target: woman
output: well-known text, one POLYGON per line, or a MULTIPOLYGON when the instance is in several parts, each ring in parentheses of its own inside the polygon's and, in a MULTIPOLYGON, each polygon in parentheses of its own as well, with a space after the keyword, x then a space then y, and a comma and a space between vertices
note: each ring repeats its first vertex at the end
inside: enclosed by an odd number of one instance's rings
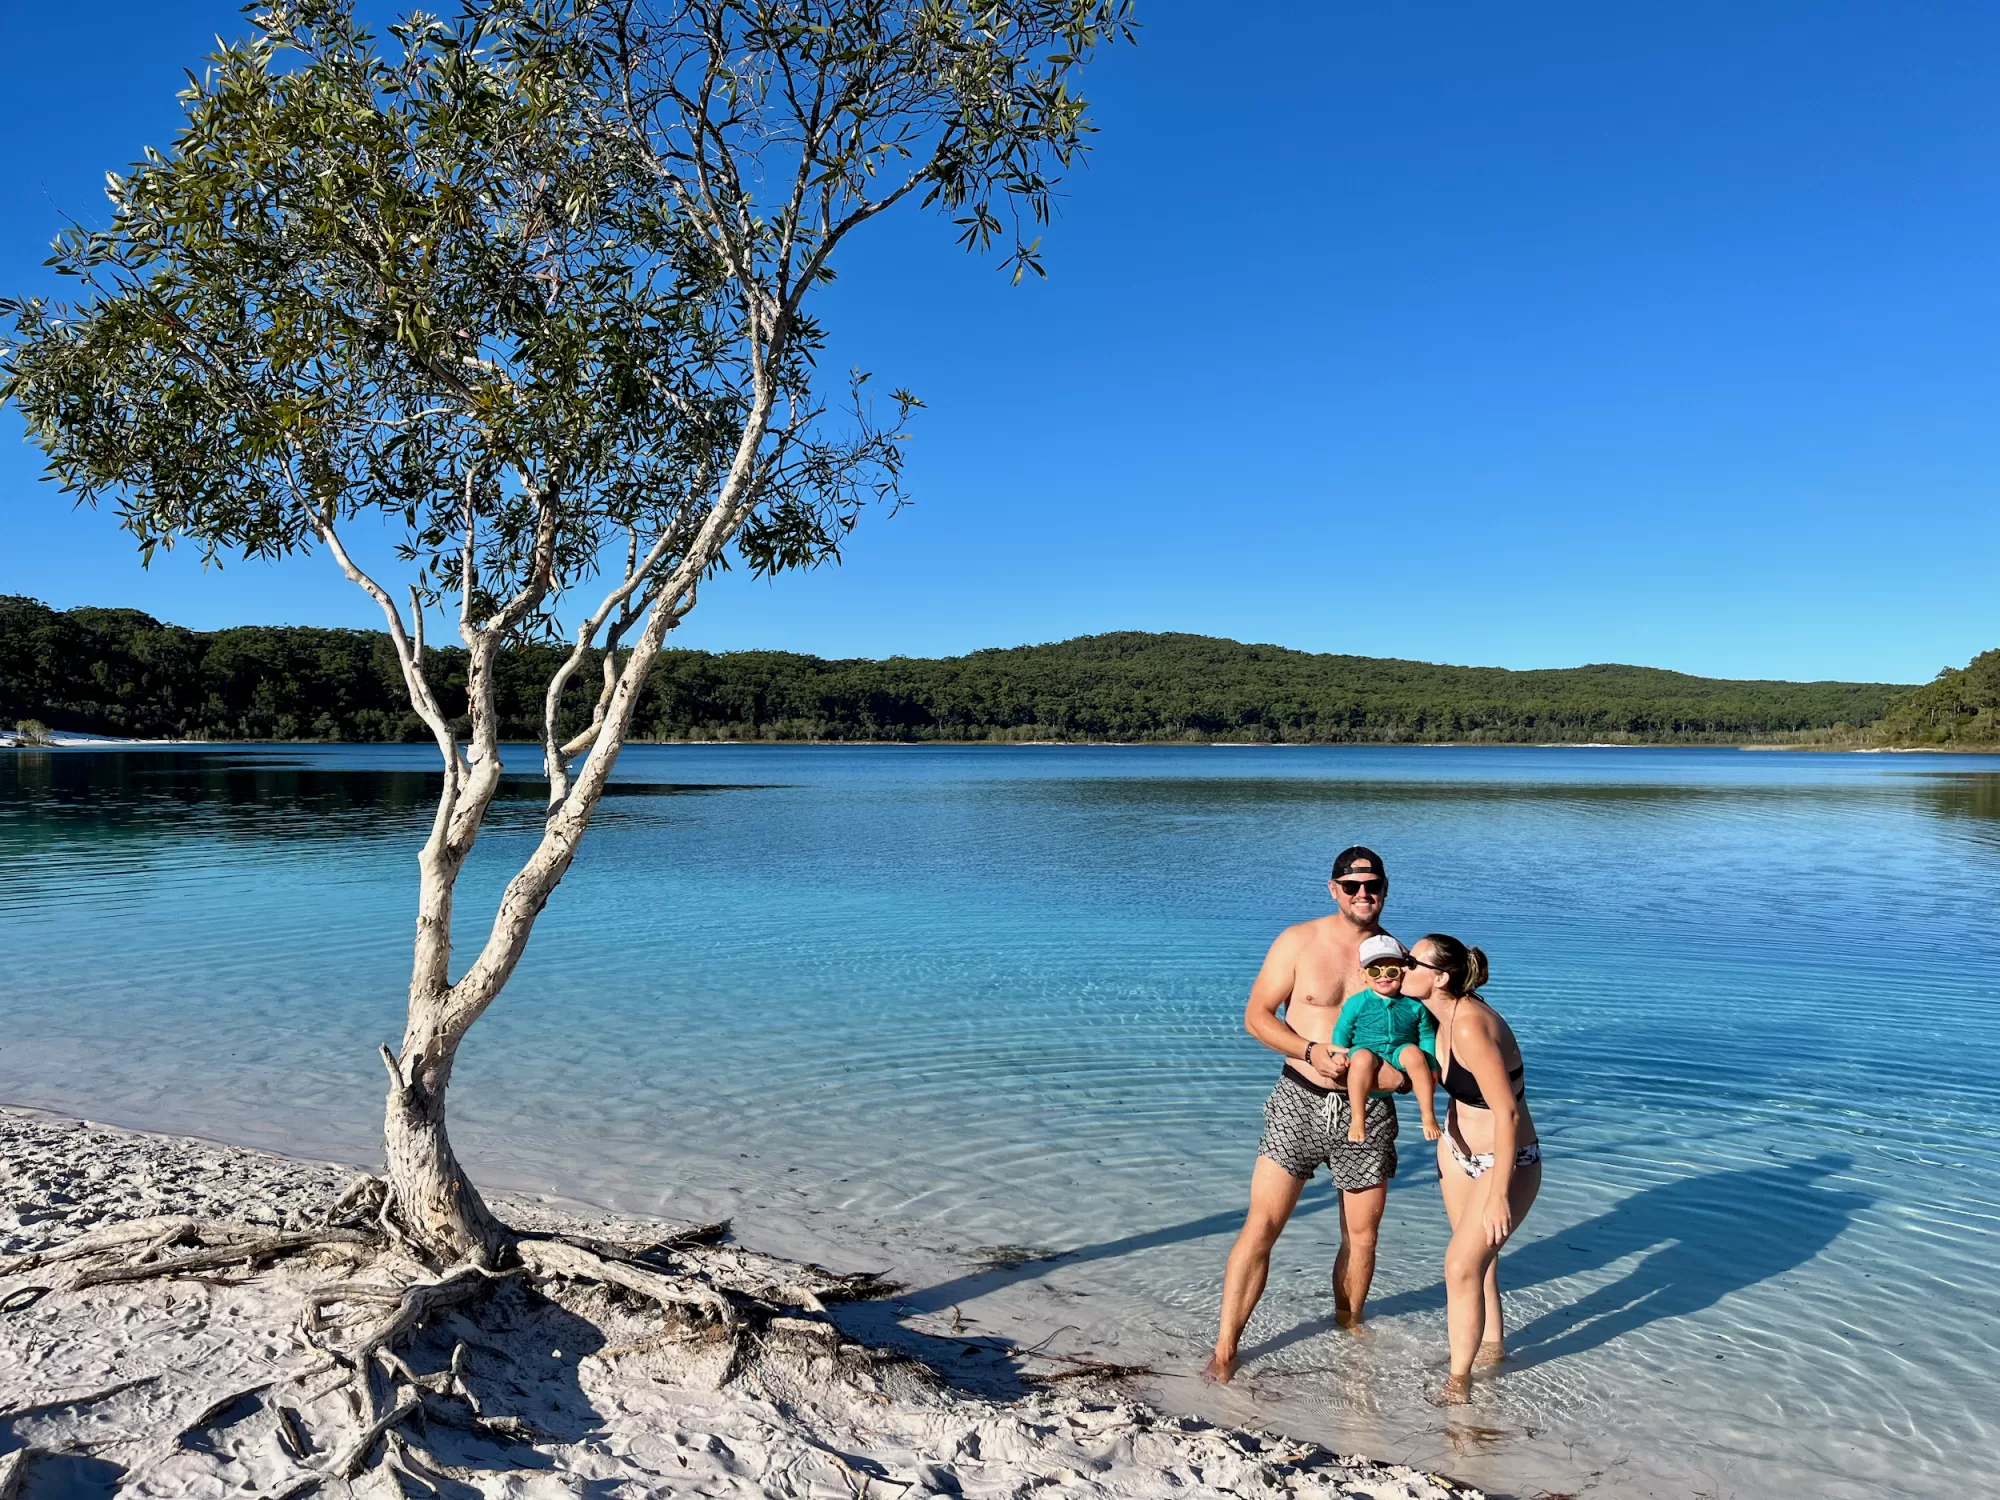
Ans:
POLYGON ((1526 1106, 1522 1057, 1511 1027, 1477 993, 1489 974, 1484 952, 1443 934, 1431 934, 1416 943, 1402 993, 1423 1003, 1436 1019, 1439 1081, 1452 1100, 1437 1148, 1441 1189, 1453 1232, 1446 1256, 1450 1373, 1440 1399, 1448 1405, 1467 1402, 1471 1371, 1504 1359, 1504 1334, 1497 1274, 1498 1250, 1528 1213, 1542 1183, 1541 1153, 1535 1128, 1526 1106))

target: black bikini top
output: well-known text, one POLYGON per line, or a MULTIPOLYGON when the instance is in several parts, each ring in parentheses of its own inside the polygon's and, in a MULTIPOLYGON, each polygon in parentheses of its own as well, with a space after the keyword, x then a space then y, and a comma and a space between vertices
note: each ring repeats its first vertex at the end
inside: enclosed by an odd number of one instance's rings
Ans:
MULTIPOLYGON (((1476 1077, 1468 1070, 1457 1067, 1455 1056, 1448 1069, 1438 1081, 1453 1100, 1465 1106, 1485 1109, 1490 1108, 1476 1077)), ((1524 1064, 1517 1064, 1508 1074, 1516 1100, 1523 1100, 1525 1095, 1524 1064)))

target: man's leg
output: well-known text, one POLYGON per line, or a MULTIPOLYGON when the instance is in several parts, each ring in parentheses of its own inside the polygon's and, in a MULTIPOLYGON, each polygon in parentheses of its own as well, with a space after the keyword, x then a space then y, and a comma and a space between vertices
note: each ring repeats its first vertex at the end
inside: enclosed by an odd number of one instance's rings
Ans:
POLYGON ((1268 1157, 1259 1156, 1253 1170, 1249 1211, 1227 1261, 1220 1327, 1213 1357, 1202 1378, 1225 1383, 1233 1376, 1240 1336, 1266 1284, 1271 1249, 1289 1219, 1307 1179, 1293 1175, 1268 1157))
POLYGON ((1351 1328, 1360 1322, 1375 1266, 1378 1231, 1386 1206, 1387 1182, 1364 1189, 1340 1192, 1341 1242, 1333 1273, 1336 1327, 1351 1328))

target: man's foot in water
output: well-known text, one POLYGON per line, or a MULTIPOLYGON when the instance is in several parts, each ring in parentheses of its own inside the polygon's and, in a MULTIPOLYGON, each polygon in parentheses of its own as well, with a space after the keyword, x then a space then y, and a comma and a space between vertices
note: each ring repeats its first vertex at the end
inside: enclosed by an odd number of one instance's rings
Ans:
POLYGON ((1234 1356, 1225 1356, 1218 1351, 1201 1371, 1200 1379, 1206 1384, 1227 1384, 1232 1380, 1236 1367, 1236 1360, 1234 1356))
POLYGON ((1435 1399, 1435 1404, 1446 1406, 1470 1404, 1470 1375, 1448 1375, 1438 1395, 1435 1399))
POLYGON ((1359 1312, 1350 1305, 1345 1292, 1341 1287, 1337 1269, 1333 1280, 1334 1308, 1333 1322, 1336 1328, 1351 1331, 1358 1331, 1361 1320, 1359 1312))
POLYGON ((1473 1363, 1473 1370, 1487 1369, 1502 1364, 1506 1358, 1505 1346, 1501 1341, 1491 1340, 1481 1343, 1473 1363))

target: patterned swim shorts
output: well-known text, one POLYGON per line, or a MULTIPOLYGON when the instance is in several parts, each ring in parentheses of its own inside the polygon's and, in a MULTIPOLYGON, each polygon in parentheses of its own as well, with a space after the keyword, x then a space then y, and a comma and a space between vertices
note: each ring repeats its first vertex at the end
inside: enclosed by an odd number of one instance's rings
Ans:
POLYGON ((1265 1104, 1266 1123, 1258 1152, 1295 1177, 1310 1179, 1321 1164, 1329 1167, 1335 1185, 1343 1191, 1361 1191, 1387 1182, 1397 1171, 1397 1113, 1393 1099, 1385 1095, 1371 1096, 1364 1112, 1366 1141, 1350 1142, 1347 1137, 1351 1106, 1343 1089, 1322 1089, 1285 1067, 1265 1104))

